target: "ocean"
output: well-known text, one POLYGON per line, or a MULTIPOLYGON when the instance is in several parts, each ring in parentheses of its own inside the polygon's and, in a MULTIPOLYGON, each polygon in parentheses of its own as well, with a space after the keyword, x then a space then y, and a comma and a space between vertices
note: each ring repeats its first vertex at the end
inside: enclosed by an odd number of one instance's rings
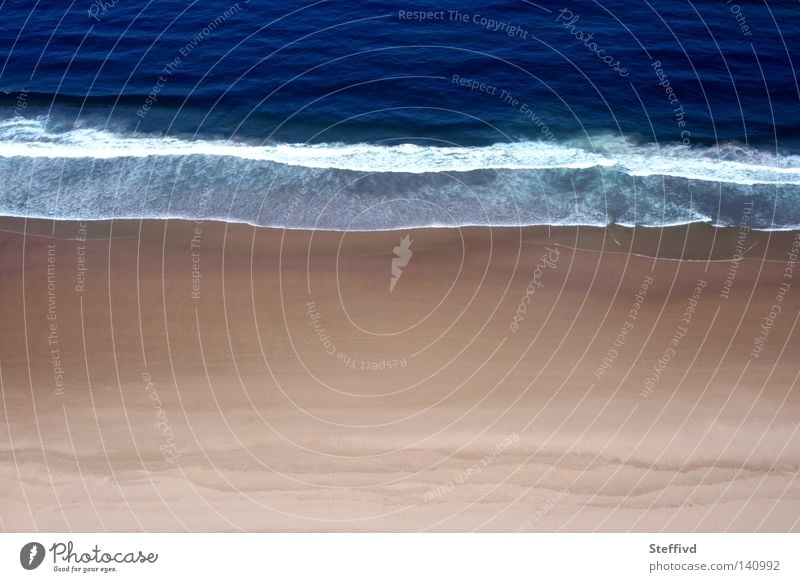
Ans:
POLYGON ((697 222, 772 230, 800 228, 800 92, 795 65, 800 62, 800 31, 796 3, 715 0, 681 1, 458 2, 420 4, 321 2, 288 6, 277 2, 204 2, 97 0, 70 3, 3 3, 0 33, 0 215, 79 220, 158 218, 214 219, 296 229, 381 230, 427 227, 620 224, 657 227, 697 222))

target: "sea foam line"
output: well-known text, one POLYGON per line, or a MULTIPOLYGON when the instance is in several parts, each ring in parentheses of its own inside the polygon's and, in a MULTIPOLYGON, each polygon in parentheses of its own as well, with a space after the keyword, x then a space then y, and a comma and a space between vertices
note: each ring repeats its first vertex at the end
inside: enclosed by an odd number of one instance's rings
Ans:
POLYGON ((670 144, 666 146, 655 144, 633 145, 620 138, 602 137, 593 141, 594 151, 571 145, 546 142, 514 142, 472 147, 430 146, 411 144, 388 145, 366 144, 285 144, 251 145, 222 141, 188 140, 171 137, 141 137, 121 135, 94 129, 76 129, 61 133, 49 133, 39 120, 17 120, 0 122, 0 157, 15 158, 99 159, 196 156, 227 157, 308 168, 377 173, 410 173, 415 174, 488 170, 583 170, 593 168, 607 169, 642 178, 659 176, 744 185, 800 185, 800 156, 781 156, 739 147, 701 148, 670 144))

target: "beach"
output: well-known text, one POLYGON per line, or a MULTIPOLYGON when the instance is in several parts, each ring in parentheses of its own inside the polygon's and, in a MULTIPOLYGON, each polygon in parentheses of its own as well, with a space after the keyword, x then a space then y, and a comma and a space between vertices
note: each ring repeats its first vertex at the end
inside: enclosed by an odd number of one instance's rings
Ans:
POLYGON ((662 228, 591 227, 447 228, 351 232, 276 229, 206 220, 57 221, 0 218, 0 372, 4 429, 0 434, 4 531, 800 531, 800 397, 797 386, 800 233, 700 224, 662 228))

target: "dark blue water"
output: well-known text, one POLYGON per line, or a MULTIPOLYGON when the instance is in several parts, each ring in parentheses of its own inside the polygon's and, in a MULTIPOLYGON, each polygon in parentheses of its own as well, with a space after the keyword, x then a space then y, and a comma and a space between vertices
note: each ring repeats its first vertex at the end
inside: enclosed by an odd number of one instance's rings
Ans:
POLYGON ((4 2, 0 7, 0 170, 3 174, 0 212, 15 215, 84 218, 163 216, 222 218, 276 226, 332 228, 398 228, 423 225, 500 224, 670 224, 700 220, 738 225, 746 214, 758 228, 788 228, 800 226, 800 131, 800 93, 795 66, 800 60, 800 29, 795 2, 577 1, 546 5, 520 1, 419 4, 323 2, 288 6, 277 2, 107 2, 4 2))

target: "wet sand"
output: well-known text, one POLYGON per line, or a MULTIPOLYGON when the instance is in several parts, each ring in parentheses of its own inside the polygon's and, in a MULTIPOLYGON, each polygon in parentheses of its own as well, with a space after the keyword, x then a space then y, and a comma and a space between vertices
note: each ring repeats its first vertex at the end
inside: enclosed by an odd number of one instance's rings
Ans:
POLYGON ((800 531, 800 394, 799 267, 790 262, 800 246, 797 232, 765 233, 702 226, 649 229, 608 228, 440 229, 370 233, 287 231, 205 221, 50 222, 0 218, 0 380, 0 527, 7 531, 473 531, 800 531), (410 255, 400 241, 408 234, 410 255))

